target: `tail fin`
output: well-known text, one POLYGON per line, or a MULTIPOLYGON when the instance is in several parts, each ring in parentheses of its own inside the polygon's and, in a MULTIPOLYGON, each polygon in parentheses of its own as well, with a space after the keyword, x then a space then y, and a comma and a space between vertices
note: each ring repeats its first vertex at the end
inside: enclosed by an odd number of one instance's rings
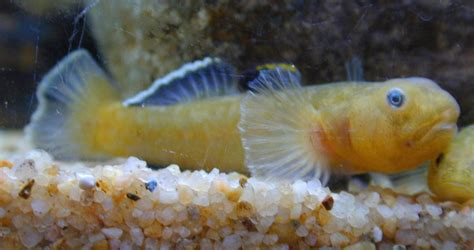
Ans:
POLYGON ((30 124, 26 128, 27 135, 34 146, 44 149, 59 159, 69 160, 83 158, 96 158, 100 157, 87 147, 85 141, 99 118, 96 114, 98 108, 108 102, 112 102, 119 99, 119 93, 108 77, 87 51, 83 50, 78 50, 71 53, 59 62, 42 80, 37 91, 38 107, 32 116, 30 124))

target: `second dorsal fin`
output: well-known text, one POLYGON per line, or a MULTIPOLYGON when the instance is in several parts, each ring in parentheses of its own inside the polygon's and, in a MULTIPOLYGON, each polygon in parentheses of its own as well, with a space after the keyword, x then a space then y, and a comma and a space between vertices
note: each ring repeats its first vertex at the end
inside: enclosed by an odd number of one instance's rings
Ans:
POLYGON ((346 72, 348 80, 349 81, 359 82, 363 82, 364 80, 364 76, 363 67, 361 59, 357 56, 352 56, 345 64, 346 72))
POLYGON ((143 106, 166 105, 176 105, 174 104, 189 102, 210 97, 239 94, 238 83, 238 77, 233 67, 220 59, 216 58, 205 58, 205 59, 186 64, 180 68, 157 80, 147 89, 124 101, 124 105, 129 106, 143 106))

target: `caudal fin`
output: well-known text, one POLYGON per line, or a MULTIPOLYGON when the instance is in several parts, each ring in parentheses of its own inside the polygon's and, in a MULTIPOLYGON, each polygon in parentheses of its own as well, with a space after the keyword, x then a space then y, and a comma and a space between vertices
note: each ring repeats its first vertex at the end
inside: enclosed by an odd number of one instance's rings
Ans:
POLYGON ((95 158, 99 156, 89 149, 86 141, 99 118, 96 110, 108 102, 112 102, 119 99, 119 93, 109 78, 86 50, 78 50, 71 53, 59 62, 43 79, 40 83, 37 91, 38 107, 32 116, 30 124, 26 128, 26 132, 34 146, 46 150, 57 158, 67 160, 82 158, 95 158))

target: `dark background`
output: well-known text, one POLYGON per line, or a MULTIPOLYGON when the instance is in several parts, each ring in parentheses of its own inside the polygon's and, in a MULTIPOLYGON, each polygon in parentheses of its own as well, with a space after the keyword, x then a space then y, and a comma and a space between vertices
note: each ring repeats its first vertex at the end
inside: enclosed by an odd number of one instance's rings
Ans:
MULTIPOLYGON (((36 99, 35 94, 36 86, 46 72, 71 49, 76 48, 81 37, 75 36, 69 43, 69 39, 72 35, 75 15, 80 9, 76 8, 67 13, 54 11, 46 15, 37 15, 24 10, 8 0, 0 0, 0 128, 21 128, 27 123, 36 106, 36 99)), ((95 52, 94 43, 87 29, 81 42, 81 46, 95 52)))

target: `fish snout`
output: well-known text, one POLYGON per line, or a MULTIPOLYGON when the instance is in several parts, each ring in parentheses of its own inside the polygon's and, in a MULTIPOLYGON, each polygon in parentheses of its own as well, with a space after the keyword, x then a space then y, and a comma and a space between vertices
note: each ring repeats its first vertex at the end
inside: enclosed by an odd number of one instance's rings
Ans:
POLYGON ((459 106, 458 106, 456 101, 452 101, 454 102, 446 108, 439 114, 438 119, 435 119, 435 122, 432 124, 430 129, 429 129, 431 133, 438 133, 438 132, 442 133, 446 132, 453 133, 457 132, 457 121, 460 114, 459 110, 459 106))
POLYGON ((450 114, 446 114, 448 115, 452 115, 457 120, 460 114, 460 107, 456 99, 448 92, 444 90, 441 91, 445 92, 443 94, 445 95, 447 106, 448 106, 445 111, 446 113, 446 110, 452 110, 449 112, 453 112, 450 114))
POLYGON ((460 115, 460 107, 458 103, 454 97, 448 92, 440 88, 441 93, 439 98, 432 100, 439 103, 434 106, 438 106, 437 111, 437 119, 436 119, 439 124, 434 127, 441 128, 446 128, 455 126, 460 115))

